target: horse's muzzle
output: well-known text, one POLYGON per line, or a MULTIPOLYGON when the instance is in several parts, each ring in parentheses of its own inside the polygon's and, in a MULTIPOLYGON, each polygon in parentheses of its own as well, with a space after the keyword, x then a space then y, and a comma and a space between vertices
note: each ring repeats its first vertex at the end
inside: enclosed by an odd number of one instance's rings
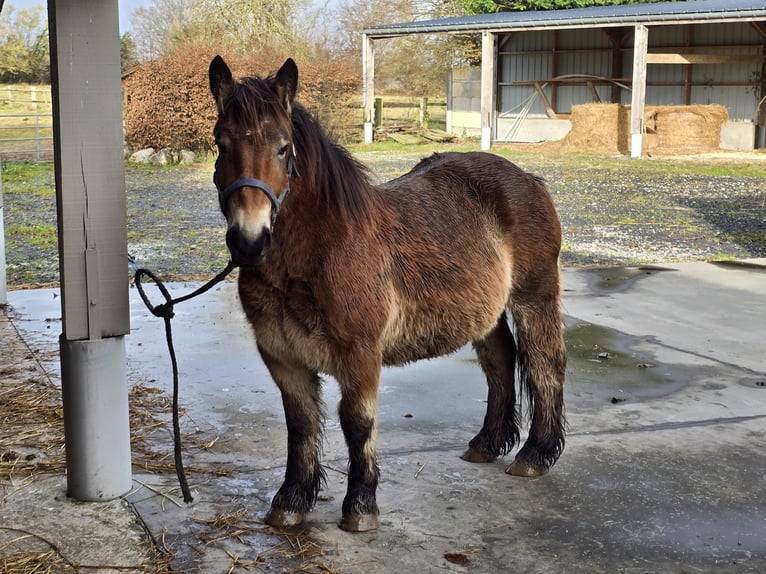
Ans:
POLYGON ((252 238, 243 233, 239 225, 234 225, 228 229, 226 236, 226 243, 231 255, 232 261, 240 266, 253 266, 261 264, 264 261, 272 243, 271 230, 265 227, 261 231, 257 237, 252 238))

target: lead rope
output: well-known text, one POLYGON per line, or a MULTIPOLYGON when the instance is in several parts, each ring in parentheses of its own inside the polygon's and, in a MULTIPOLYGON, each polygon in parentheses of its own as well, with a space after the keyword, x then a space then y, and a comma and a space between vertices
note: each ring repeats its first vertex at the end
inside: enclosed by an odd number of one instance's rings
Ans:
POLYGON ((172 336, 171 320, 174 316, 173 304, 183 302, 204 293, 220 282, 238 266, 230 260, 225 269, 209 281, 193 292, 178 298, 172 299, 167 289, 161 280, 152 271, 142 268, 137 269, 134 276, 135 285, 144 303, 154 316, 164 318, 166 339, 172 365, 173 375, 173 394, 172 409, 175 468, 185 503, 191 503, 193 499, 186 478, 183 466, 181 440, 178 411, 178 369, 172 336), (165 299, 165 303, 154 306, 146 295, 142 285, 142 280, 145 275, 151 278, 165 299))

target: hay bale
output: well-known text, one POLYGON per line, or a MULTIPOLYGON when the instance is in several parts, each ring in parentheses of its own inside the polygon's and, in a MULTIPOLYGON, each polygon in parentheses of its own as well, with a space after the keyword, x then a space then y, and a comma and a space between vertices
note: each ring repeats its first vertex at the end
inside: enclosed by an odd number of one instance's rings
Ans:
MULTIPOLYGON (((692 105, 688 106, 645 106, 645 127, 647 136, 644 140, 644 150, 655 153, 698 153, 719 150, 721 129, 729 117, 726 108, 719 105, 692 105)), ((562 148, 600 154, 627 154, 630 149, 630 106, 615 104, 592 103, 572 106, 570 131, 562 141, 562 148)))
POLYGON ((647 106, 645 110, 645 125, 647 133, 655 133, 655 137, 647 138, 646 150, 658 153, 695 153, 715 151, 719 149, 722 125, 728 120, 728 113, 726 108, 720 105, 692 105, 688 106, 647 106))
POLYGON ((572 128, 562 141, 562 148, 602 154, 623 154, 629 151, 629 108, 618 104, 604 103, 593 103, 572 106, 570 119, 572 128))

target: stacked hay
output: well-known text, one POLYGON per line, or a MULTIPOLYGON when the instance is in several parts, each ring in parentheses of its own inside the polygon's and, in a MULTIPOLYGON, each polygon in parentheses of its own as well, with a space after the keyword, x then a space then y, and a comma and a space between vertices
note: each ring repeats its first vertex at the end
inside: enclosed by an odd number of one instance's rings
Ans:
POLYGON ((728 120, 728 113, 725 107, 718 105, 692 105, 688 106, 647 106, 645 110, 645 126, 647 134, 645 150, 659 153, 697 153, 714 151, 719 149, 720 143, 721 127, 728 120))
MULTIPOLYGON (((728 118, 727 108, 719 105, 694 105, 690 106, 645 106, 645 129, 644 148, 647 152, 668 154, 677 153, 696 153, 714 151, 719 148, 721 128, 728 118)), ((571 106, 571 130, 562 141, 563 149, 603 154, 628 154, 630 149, 630 106, 615 104, 594 103, 571 106)))
POLYGON ((618 104, 594 103, 590 104, 573 105, 570 118, 571 124, 571 130, 562 141, 562 147, 569 150, 603 154, 626 154, 629 150, 629 108, 618 104))

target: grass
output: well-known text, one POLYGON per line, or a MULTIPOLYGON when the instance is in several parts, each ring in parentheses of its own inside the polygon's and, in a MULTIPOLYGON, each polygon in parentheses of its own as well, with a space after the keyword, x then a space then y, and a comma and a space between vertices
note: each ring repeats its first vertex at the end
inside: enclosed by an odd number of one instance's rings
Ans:
MULTIPOLYGON (((548 154, 533 150, 513 149, 498 145, 491 151, 520 164, 527 162, 552 162, 563 168, 570 166, 577 169, 590 168, 619 172, 620 178, 645 175, 659 176, 667 175, 759 177, 766 178, 766 155, 763 161, 738 161, 734 158, 701 161, 693 156, 683 159, 637 159, 591 156, 580 154, 548 154)), ((7 194, 22 193, 33 194, 43 197, 52 197, 55 193, 54 171, 52 163, 36 163, 23 162, 5 164, 2 174, 3 191, 7 194)), ((476 151, 479 145, 471 139, 455 143, 431 143, 419 145, 404 145, 391 141, 376 142, 371 144, 353 144, 346 147, 353 153, 363 156, 395 153, 399 155, 419 157, 442 151, 476 151)), ((203 164, 184 168, 176 166, 157 166, 149 164, 131 164, 129 169, 150 174, 158 171, 208 169, 215 157, 203 159, 203 164)), ((641 194, 641 186, 638 182, 635 187, 636 194, 625 200, 640 206, 645 200, 641 194)))
MULTIPOLYGON (((645 158, 639 159, 624 157, 588 155, 580 153, 567 153, 553 152, 531 145, 527 146, 496 144, 491 151, 517 163, 536 161, 554 162, 561 167, 569 166, 580 169, 590 167, 602 170, 613 170, 620 173, 623 178, 625 174, 680 175, 753 177, 766 178, 766 155, 754 161, 743 161, 735 157, 711 159, 707 157, 689 156, 682 158, 645 158)), ((364 144, 351 144, 346 147, 353 153, 367 154, 395 152, 402 155, 414 155, 425 156, 442 151, 479 151, 479 141, 468 139, 449 144, 435 143, 404 145, 390 140, 364 144)), ((636 183, 637 191, 640 191, 640 183, 636 183)))
POLYGON ((44 187, 53 189, 54 183, 54 176, 53 165, 49 163, 19 162, 7 163, 2 167, 2 175, 3 189, 5 193, 19 192, 28 189, 31 184, 34 187, 44 187))
POLYGON ((32 223, 28 225, 22 225, 18 224, 10 225, 6 228, 6 234, 9 240, 9 248, 13 249, 15 244, 22 241, 27 242, 34 246, 44 248, 55 247, 57 244, 57 228, 51 225, 36 223, 32 223))

